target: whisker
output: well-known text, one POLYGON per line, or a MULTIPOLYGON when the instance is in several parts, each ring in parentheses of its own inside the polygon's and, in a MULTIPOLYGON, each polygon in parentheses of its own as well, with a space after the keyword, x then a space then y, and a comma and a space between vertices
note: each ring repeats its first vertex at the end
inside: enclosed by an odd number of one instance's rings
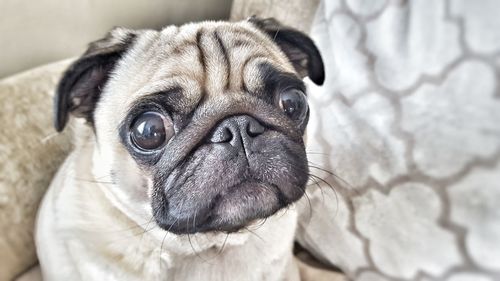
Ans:
POLYGON ((254 231, 248 228, 249 227, 244 227, 244 229, 245 229, 249 232, 254 235, 259 239, 264 242, 266 241, 259 235, 254 231))
POLYGON ((117 183, 111 182, 103 181, 88 179, 78 178, 74 178, 75 180, 85 182, 96 183, 107 184, 114 185, 117 183))
POLYGON ((326 185, 335 193, 336 193, 336 190, 334 188, 329 182, 322 178, 318 176, 311 173, 309 173, 309 176, 315 179, 320 181, 326 185))
POLYGON ((194 229, 196 226, 196 220, 197 212, 195 212, 193 219, 192 228, 194 229))
MULTIPOLYGON (((317 176, 313 174, 309 174, 309 179, 311 179, 318 188, 318 189, 321 193, 322 199, 321 203, 322 202, 324 205, 325 201, 325 193, 323 188, 321 188, 321 186, 317 176)), ((312 213, 311 216, 309 217, 312 217, 312 213)))
POLYGON ((45 144, 50 140, 60 134, 58 132, 54 132, 52 133, 51 133, 47 135, 41 139, 40 140, 41 143, 44 144, 45 144))
POLYGON ((149 229, 148 228, 150 224, 153 220, 154 217, 152 215, 148 223, 144 229, 144 230, 141 235, 140 242, 141 244, 145 233, 155 228, 156 226, 157 225, 152 225, 154 226, 149 229))
MULTIPOLYGON (((256 227, 253 229, 256 230, 263 226, 266 222, 267 220, 267 216, 266 218, 259 220, 261 221, 260 223, 256 225, 252 225, 252 227, 256 227)), ((248 229, 247 227, 244 228, 248 229)))
POLYGON ((221 249, 220 249, 215 257, 220 256, 218 255, 222 254, 223 251, 225 246, 228 239, 229 234, 230 235, 229 231, 226 235, 225 239, 222 245, 221 249))
POLYGON ((162 265, 161 261, 161 257, 163 245, 166 237, 173 226, 177 223, 179 218, 176 218, 176 219, 165 232, 165 234, 162 240, 160 248, 159 259, 159 266, 161 272, 161 265, 162 265))
POLYGON ((321 167, 315 165, 318 165, 310 161, 307 162, 311 163, 307 165, 311 168, 312 168, 322 171, 328 174, 329 175, 335 176, 333 175, 336 175, 332 172, 321 167), (311 165, 312 164, 314 165, 311 165))
POLYGON ((306 151, 306 154, 313 155, 320 155, 331 156, 331 154, 320 152, 306 151))
POLYGON ((341 184, 351 189, 354 189, 352 185, 351 185, 345 180, 341 177, 335 173, 324 168, 319 165, 318 164, 308 160, 309 163, 314 165, 309 165, 309 167, 320 170, 328 174, 341 182, 341 184))
POLYGON ((187 221, 186 220, 187 235, 189 243, 194 254, 204 262, 208 263, 208 260, 201 256, 196 250, 192 242, 190 233, 189 232, 189 217, 187 221))
POLYGON ((309 209, 309 220, 311 219, 313 210, 312 208, 312 204, 311 203, 310 198, 306 191, 307 185, 303 188, 301 188, 298 186, 295 187, 302 191, 307 200, 309 209))
POLYGON ((145 228, 142 226, 149 224, 149 222, 143 222, 145 223, 135 224, 135 225, 124 229, 120 229, 104 231, 99 231, 99 233, 117 233, 129 231, 139 228, 145 228))
POLYGON ((159 266, 161 272, 162 262, 161 257, 163 245, 165 240, 168 233, 169 232, 165 232, 164 236, 162 240, 161 247, 160 245, 159 261, 159 266))
MULTIPOLYGON (((339 201, 337 193, 335 189, 329 182, 324 179, 313 174, 310 174, 308 175, 322 182, 326 185, 332 190, 335 197, 336 205, 336 212, 335 217, 338 212, 339 206, 339 201)), ((324 196, 323 198, 323 203, 324 201, 324 196)), ((320 190, 322 190, 321 187, 320 190)))

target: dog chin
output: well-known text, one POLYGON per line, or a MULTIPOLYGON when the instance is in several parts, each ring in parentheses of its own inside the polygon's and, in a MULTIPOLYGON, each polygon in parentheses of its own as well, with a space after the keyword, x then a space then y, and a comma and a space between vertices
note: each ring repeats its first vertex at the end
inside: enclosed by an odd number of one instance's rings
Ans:
POLYGON ((277 186, 256 181, 248 181, 232 187, 225 194, 221 194, 212 199, 207 210, 191 210, 192 216, 189 217, 172 215, 172 212, 164 213, 156 212, 155 217, 157 224, 163 229, 176 234, 187 234, 213 232, 222 232, 229 233, 241 231, 258 220, 264 219, 273 215, 280 210, 285 208, 302 197, 303 193, 303 188, 296 188, 297 192, 292 195, 285 196, 277 186))

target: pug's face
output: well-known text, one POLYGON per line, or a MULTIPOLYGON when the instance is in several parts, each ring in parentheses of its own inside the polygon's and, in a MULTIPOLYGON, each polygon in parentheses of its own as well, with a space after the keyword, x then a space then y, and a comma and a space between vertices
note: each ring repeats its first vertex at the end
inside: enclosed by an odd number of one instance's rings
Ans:
POLYGON ((94 157, 94 167, 113 181, 110 191, 127 211, 139 217, 152 216, 161 228, 177 234, 216 231, 237 231, 256 219, 268 217, 297 200, 303 195, 308 176, 307 160, 302 139, 309 115, 305 88, 301 77, 308 76, 319 85, 323 82, 323 64, 316 48, 310 39, 297 31, 279 26, 276 21, 254 19, 238 23, 212 22, 167 27, 161 31, 135 31, 120 29, 112 31, 108 37, 92 44, 86 54, 67 71, 60 84, 57 97, 56 128, 61 131, 69 113, 85 118, 94 129, 97 157, 94 157))

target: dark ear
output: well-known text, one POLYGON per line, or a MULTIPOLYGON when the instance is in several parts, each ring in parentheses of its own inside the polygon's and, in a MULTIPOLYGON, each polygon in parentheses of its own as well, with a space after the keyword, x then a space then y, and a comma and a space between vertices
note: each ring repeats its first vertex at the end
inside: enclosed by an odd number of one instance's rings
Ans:
POLYGON ((102 90, 110 74, 116 63, 127 49, 132 43, 136 35, 133 31, 120 28, 116 28, 108 33, 106 37, 90 44, 86 52, 66 70, 57 87, 55 98, 55 118, 54 123, 55 129, 59 132, 63 130, 68 120, 70 113, 77 117, 85 118, 89 122, 93 122, 93 112, 102 90))
POLYGON ((253 16, 248 20, 257 27, 269 35, 281 49, 285 54, 293 65, 296 71, 303 77, 308 76, 316 85, 322 85, 325 79, 324 66, 320 53, 312 40, 308 36, 301 32, 292 28, 281 25, 278 21, 272 18, 262 19, 253 16))

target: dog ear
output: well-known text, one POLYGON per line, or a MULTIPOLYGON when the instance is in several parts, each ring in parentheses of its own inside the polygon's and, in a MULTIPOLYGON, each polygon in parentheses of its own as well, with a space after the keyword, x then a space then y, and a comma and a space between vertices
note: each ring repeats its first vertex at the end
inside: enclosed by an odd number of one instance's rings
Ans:
POLYGON ((316 85, 322 85, 325 79, 324 66, 322 58, 317 48, 312 40, 308 36, 301 32, 292 28, 284 26, 273 18, 261 19, 253 16, 248 19, 252 23, 258 28, 270 36, 286 55, 298 73, 303 77, 308 76, 316 85))
POLYGON ((102 90, 109 77, 110 73, 113 69, 116 63, 133 42, 137 34, 134 31, 121 28, 115 28, 106 35, 106 37, 97 41, 90 43, 86 52, 67 69, 57 87, 55 97, 55 114, 54 123, 55 129, 59 132, 63 130, 68 120, 70 113, 77 117, 84 118, 91 123, 93 122, 93 112, 102 90))

